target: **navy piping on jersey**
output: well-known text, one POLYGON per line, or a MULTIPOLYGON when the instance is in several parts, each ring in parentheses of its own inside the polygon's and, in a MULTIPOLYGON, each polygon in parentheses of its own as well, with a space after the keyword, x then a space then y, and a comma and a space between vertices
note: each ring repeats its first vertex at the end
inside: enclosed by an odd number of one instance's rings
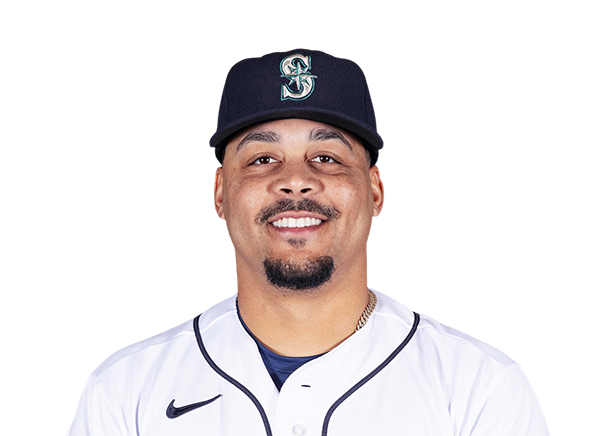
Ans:
POLYGON ((414 320, 413 325, 409 333, 405 339, 390 355, 387 359, 374 370, 357 383, 336 401, 330 408, 325 417, 322 432, 322 436, 327 436, 328 428, 331 417, 333 413, 341 403, 347 399, 347 398, 370 380, 388 365, 403 349, 413 337, 417 329, 420 319, 419 313, 414 312, 414 320))
POLYGON ((243 393, 247 395, 257 408, 259 413, 260 414, 264 424, 267 436, 272 436, 272 433, 266 412, 256 397, 244 386, 226 373, 219 367, 215 363, 211 358, 204 346, 199 328, 199 319, 201 315, 198 315, 194 320, 194 330, 198 345, 203 356, 209 365, 221 376, 243 392, 243 393))
MULTIPOLYGON (((333 413, 340 405, 344 401, 386 367, 405 347, 410 341, 416 332, 420 319, 419 313, 414 312, 414 320, 412 328, 406 337, 398 347, 376 368, 352 387, 333 404, 328 411, 325 417, 322 430, 322 436, 327 436, 328 429, 330 420, 333 413)), ((247 388, 227 374, 213 362, 204 346, 199 328, 199 319, 201 315, 198 315, 194 320, 193 324, 198 345, 203 356, 207 362, 218 374, 231 383, 247 395, 257 408, 260 414, 264 424, 267 436, 272 436, 272 433, 266 412, 258 400, 247 388)))

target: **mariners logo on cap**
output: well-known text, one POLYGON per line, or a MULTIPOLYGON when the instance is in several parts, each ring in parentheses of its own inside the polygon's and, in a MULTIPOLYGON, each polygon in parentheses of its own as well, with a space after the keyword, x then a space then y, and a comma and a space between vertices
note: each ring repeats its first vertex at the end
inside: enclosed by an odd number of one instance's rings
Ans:
POLYGON ((281 77, 288 79, 290 83, 281 85, 281 100, 303 100, 309 97, 312 93, 314 89, 314 79, 318 77, 310 73, 311 65, 311 57, 298 54, 294 54, 288 56, 281 61, 280 65, 281 77))

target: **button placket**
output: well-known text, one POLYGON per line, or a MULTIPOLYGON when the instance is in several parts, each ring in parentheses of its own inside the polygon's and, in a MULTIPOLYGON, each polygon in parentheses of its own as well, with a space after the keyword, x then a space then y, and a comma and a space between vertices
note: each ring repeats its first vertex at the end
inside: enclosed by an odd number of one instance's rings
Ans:
POLYGON ((309 434, 317 434, 313 433, 320 424, 315 421, 315 417, 320 415, 318 412, 320 408, 318 398, 312 387, 313 382, 312 378, 303 376, 303 368, 301 367, 289 377, 283 386, 279 396, 277 413, 276 426, 282 435, 299 436, 305 436, 309 434))

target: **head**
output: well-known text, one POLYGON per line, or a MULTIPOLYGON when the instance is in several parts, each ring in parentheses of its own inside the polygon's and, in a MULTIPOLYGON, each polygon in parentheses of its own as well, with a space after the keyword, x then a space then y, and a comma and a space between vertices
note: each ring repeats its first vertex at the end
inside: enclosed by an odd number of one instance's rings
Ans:
POLYGON ((222 165, 217 171, 215 186, 215 207, 220 217, 225 219, 235 250, 239 276, 260 273, 268 283, 285 291, 305 291, 319 288, 338 276, 343 277, 358 267, 366 269, 366 246, 372 218, 380 213, 383 202, 383 188, 375 162, 383 142, 376 133, 374 114, 364 77, 356 64, 318 52, 299 50, 293 52, 272 54, 261 58, 242 61, 232 68, 226 83, 220 110, 218 131, 210 141, 222 165), (273 82, 277 83, 277 98, 271 95, 273 82), (271 77, 273 65, 277 65, 276 80, 271 77), (343 87, 344 79, 350 80, 350 87, 343 87))
POLYGON ((217 170, 215 186, 215 205, 218 215, 225 220, 235 249, 238 271, 262 271, 271 284, 282 289, 304 291, 319 288, 333 278, 336 273, 344 274, 357 266, 366 266, 366 246, 373 216, 380 214, 383 203, 383 189, 377 165, 371 166, 361 142, 354 135, 335 127, 310 120, 288 119, 263 123, 244 130, 228 143, 222 166, 217 170))

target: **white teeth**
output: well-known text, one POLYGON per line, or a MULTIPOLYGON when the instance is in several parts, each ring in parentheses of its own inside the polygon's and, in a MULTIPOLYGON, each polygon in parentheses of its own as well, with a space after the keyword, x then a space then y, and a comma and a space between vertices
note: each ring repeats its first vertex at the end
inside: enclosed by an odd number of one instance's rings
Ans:
POLYGON ((278 220, 271 223, 276 227, 299 228, 304 227, 315 226, 321 224, 322 220, 313 218, 305 217, 300 218, 283 218, 278 220))

